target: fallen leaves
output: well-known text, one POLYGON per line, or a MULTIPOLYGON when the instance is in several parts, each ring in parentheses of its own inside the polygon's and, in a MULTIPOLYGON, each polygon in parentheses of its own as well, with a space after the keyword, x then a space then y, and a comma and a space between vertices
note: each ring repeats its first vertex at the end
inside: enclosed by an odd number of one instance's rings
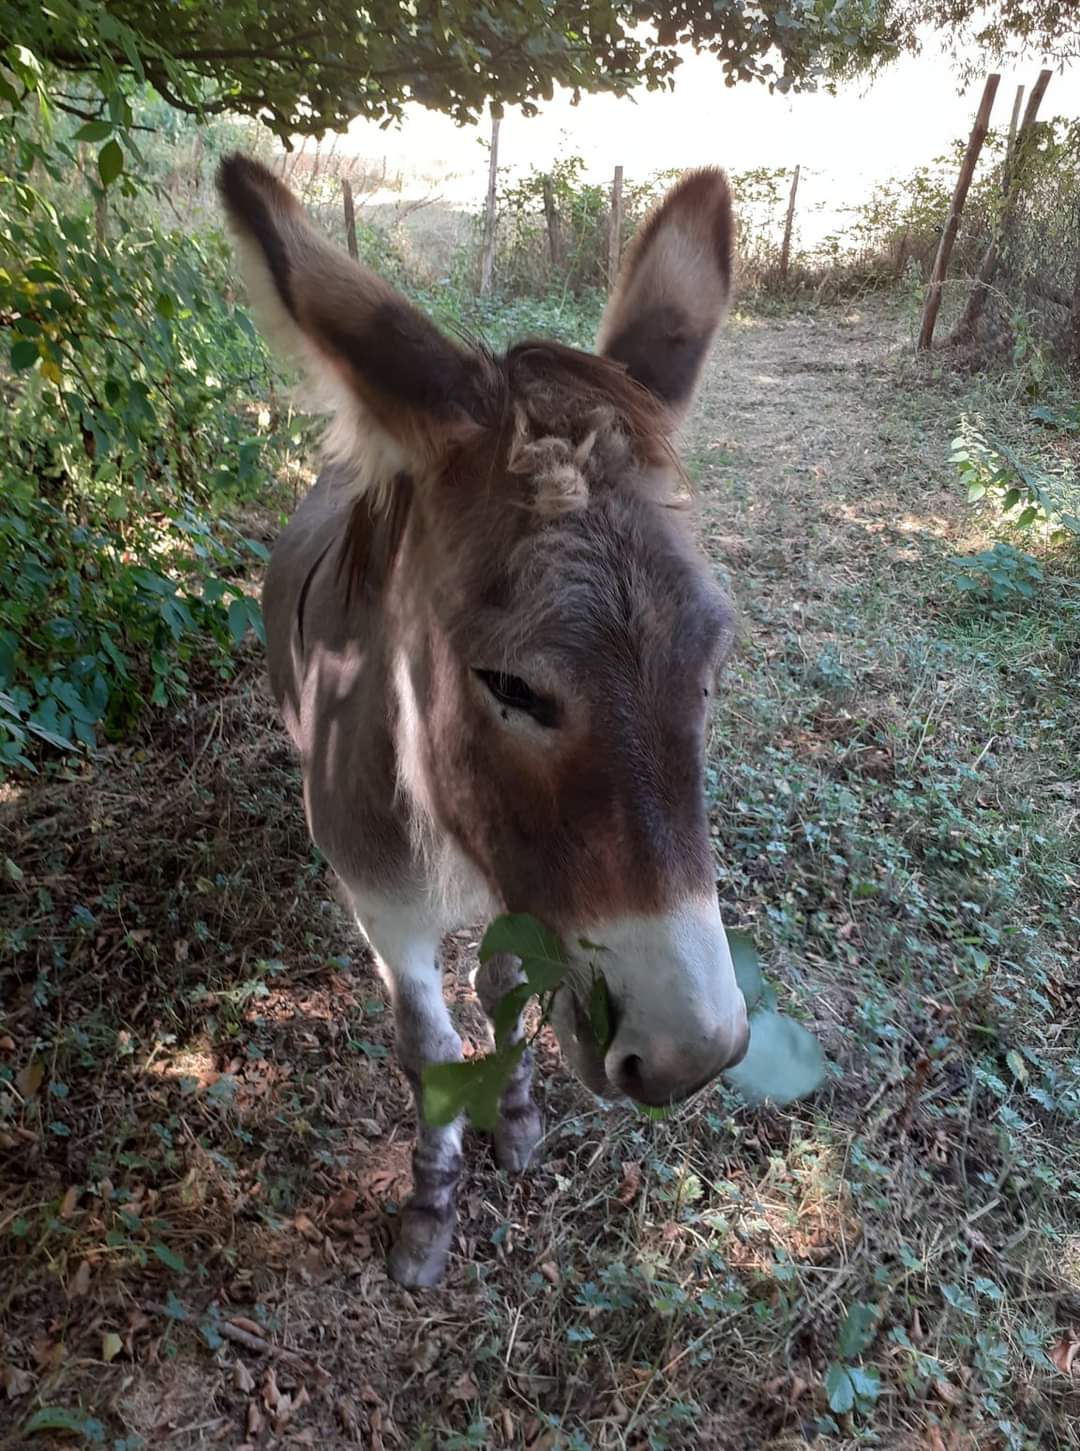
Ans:
POLYGON ((15 1087, 24 1100, 31 1100, 37 1095, 44 1078, 44 1061, 40 1058, 35 1058, 16 1074, 14 1080, 15 1087))
POLYGON ((1080 1332, 1074 1329, 1068 1332, 1057 1341, 1048 1353, 1049 1358, 1057 1370, 1063 1375, 1072 1376, 1078 1372, 1077 1357, 1080 1352, 1080 1332))
POLYGON ((785 1372, 766 1383, 764 1389, 766 1394, 772 1398, 783 1401, 787 1408, 794 1409, 797 1403, 812 1387, 810 1382, 794 1372, 785 1372))
POLYGON ((939 1378, 932 1383, 934 1392, 942 1402, 956 1409, 964 1404, 965 1396, 963 1391, 944 1378, 939 1378))
POLYGON ((933 1425, 927 1428, 925 1441, 926 1451, 961 1451, 963 1433, 957 1430, 950 1430, 945 1436, 940 1428, 933 1425))
POLYGON ((264 1372, 261 1396, 263 1406, 270 1413, 274 1433, 279 1435, 288 1422, 297 1411, 311 1401, 305 1385, 301 1383, 296 1390, 286 1391, 279 1385, 274 1367, 269 1365, 264 1372))
POLYGON ((299 1233, 311 1243, 321 1244, 323 1237, 322 1233, 306 1213, 298 1213, 294 1218, 294 1226, 299 1233))
POLYGON ((359 1196, 356 1190, 351 1188, 343 1188, 330 1200, 326 1207, 326 1216, 331 1225, 337 1229, 340 1225, 343 1229, 347 1227, 354 1214, 359 1196))
POLYGON ((33 1389, 35 1382, 33 1375, 25 1370, 5 1362, 0 1368, 0 1381, 3 1385, 5 1395, 10 1401, 28 1393, 33 1389))
POLYGON ((448 1405, 472 1402, 480 1399, 480 1391, 470 1371, 465 1370, 452 1383, 448 1390, 446 1398, 448 1405))
POLYGON ((255 1399, 248 1402, 245 1423, 246 1434, 251 1440, 260 1436, 265 1426, 265 1419, 259 1406, 255 1399))
POLYGON ((402 1368, 409 1375, 423 1375, 433 1368, 440 1356, 443 1348, 441 1340, 436 1336, 426 1338, 420 1337, 416 1339, 402 1359, 402 1368))
POLYGON ((91 1276, 91 1266, 89 1260, 83 1259, 68 1286, 68 1299, 76 1299, 86 1295, 89 1289, 91 1276))
POLYGON ((621 1166, 620 1173, 620 1183, 613 1200, 613 1204, 622 1208, 627 1208, 632 1204, 640 1189, 642 1180, 641 1164, 633 1160, 624 1160, 621 1166))

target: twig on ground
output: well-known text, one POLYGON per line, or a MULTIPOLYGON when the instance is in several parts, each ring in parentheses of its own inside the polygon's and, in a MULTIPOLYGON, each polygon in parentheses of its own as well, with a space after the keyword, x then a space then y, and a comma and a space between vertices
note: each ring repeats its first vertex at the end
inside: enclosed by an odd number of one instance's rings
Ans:
MULTIPOLYGON (((326 1377, 321 1368, 294 1351, 278 1346, 258 1335, 227 1320, 221 1320, 214 1323, 214 1329, 222 1338, 254 1352, 288 1363, 299 1372, 318 1377, 326 1377)), ((152 1315, 161 1316, 192 1326, 197 1324, 196 1319, 190 1314, 175 1307, 169 1308, 152 1301, 145 1301, 140 1305, 143 1311, 152 1315)))

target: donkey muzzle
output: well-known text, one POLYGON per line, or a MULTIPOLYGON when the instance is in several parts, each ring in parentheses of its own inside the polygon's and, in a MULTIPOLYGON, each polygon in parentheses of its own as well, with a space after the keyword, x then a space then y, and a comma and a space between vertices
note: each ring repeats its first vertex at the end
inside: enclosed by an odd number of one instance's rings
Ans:
POLYGON ((749 1028, 744 1019, 742 1026, 720 1035, 716 1041, 691 1054, 675 1048, 665 1051, 661 1045, 651 1045, 644 1053, 623 1051, 617 1037, 605 1057, 605 1075, 614 1088, 637 1102, 648 1106, 659 1107, 683 1101, 711 1083, 724 1071, 742 1060, 749 1046, 749 1028))
POLYGON ((574 1011, 575 1066, 591 1088, 599 1077, 607 1090, 654 1107, 683 1100, 742 1059, 750 1042, 746 1006, 737 982, 716 899, 712 894, 683 902, 668 912, 601 923, 587 930, 587 940, 600 945, 587 970, 603 975, 609 997, 612 1034, 595 1056, 584 1048, 589 1035, 580 1003, 574 1011))

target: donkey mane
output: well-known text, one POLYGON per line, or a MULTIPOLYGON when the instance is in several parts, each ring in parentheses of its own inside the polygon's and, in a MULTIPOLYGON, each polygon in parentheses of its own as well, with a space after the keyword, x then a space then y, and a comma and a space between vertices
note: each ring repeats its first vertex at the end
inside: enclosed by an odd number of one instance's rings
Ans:
MULTIPOLYGON (((647 492, 658 503, 675 504, 688 481, 671 441, 671 419, 667 407, 629 375, 624 365, 548 339, 527 339, 500 355, 473 343, 485 376, 480 440, 470 429, 446 463, 445 476, 450 482, 465 464, 480 468, 496 489, 507 476, 527 476, 531 487, 524 503, 542 517, 553 517, 586 506, 592 489, 615 486, 647 492)), ((413 504, 413 479, 401 471, 360 491, 351 506, 338 557, 338 579, 344 583, 347 603, 354 591, 383 578, 400 545, 413 504)))

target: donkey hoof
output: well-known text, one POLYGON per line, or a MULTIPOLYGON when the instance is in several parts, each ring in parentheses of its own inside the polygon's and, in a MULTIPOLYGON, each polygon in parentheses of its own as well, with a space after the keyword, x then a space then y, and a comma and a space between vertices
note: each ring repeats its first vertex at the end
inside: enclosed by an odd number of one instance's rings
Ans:
POLYGON ((498 1167, 510 1174, 521 1174, 528 1168, 534 1152, 542 1134, 542 1123, 539 1111, 531 1103, 525 1108, 510 1114, 504 1113, 498 1119, 494 1133, 494 1152, 498 1167))
POLYGON ((389 1254, 388 1267, 391 1279, 407 1288, 429 1288, 440 1282, 446 1269, 456 1220, 453 1214, 441 1219, 429 1213, 406 1208, 402 1217, 400 1233, 389 1254))

